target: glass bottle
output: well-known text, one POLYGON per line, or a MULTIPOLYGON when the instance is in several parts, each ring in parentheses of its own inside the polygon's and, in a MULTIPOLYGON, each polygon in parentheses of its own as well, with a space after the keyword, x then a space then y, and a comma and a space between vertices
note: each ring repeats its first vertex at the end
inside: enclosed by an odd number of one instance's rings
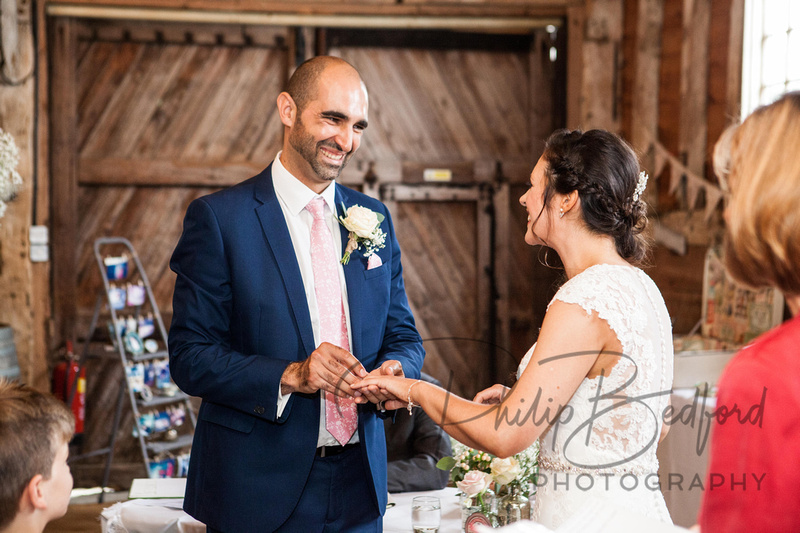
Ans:
POLYGON ((461 530, 464 531, 465 523, 468 517, 474 513, 481 513, 486 516, 489 522, 494 526, 496 522, 496 500, 494 491, 491 489, 487 489, 482 493, 477 495, 469 496, 462 492, 460 497, 461 509, 461 519, 462 525, 461 530))
POLYGON ((508 485, 506 495, 501 498, 497 505, 497 516, 499 525, 502 526, 514 523, 524 519, 530 519, 530 507, 529 500, 521 493, 521 489, 519 483, 515 482, 508 485))

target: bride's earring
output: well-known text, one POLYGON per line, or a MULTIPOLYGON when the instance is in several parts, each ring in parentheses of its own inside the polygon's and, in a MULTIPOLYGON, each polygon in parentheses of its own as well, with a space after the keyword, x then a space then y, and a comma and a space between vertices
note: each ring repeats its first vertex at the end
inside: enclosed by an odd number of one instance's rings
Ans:
POLYGON ((564 214, 564 212, 563 208, 564 207, 560 208, 560 218, 563 218, 564 214))

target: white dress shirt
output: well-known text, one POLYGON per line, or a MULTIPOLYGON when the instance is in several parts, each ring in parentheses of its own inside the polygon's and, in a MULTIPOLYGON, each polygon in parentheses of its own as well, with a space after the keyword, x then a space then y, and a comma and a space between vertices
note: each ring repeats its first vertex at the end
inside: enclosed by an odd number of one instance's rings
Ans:
MULTIPOLYGON (((339 223, 336 216, 335 195, 336 182, 332 182, 319 196, 287 171, 280 161, 280 151, 275 158, 272 167, 273 185, 288 228, 302 278, 311 321, 315 346, 320 346, 320 318, 314 284, 311 256, 311 230, 313 222, 313 215, 305 208, 312 199, 321 196, 325 202, 324 215, 326 223, 331 232, 336 256, 341 257, 342 247, 339 223)), ((318 442, 317 446, 340 445, 325 427, 325 396, 321 394, 321 411, 318 442)), ((342 264, 338 262, 338 270, 342 296, 343 307, 347 324, 349 344, 352 348, 352 333, 350 327, 349 309, 346 284, 342 264)), ((279 393, 277 415, 281 416, 291 394, 284 395, 279 393)), ((357 430, 349 442, 359 442, 357 430)))

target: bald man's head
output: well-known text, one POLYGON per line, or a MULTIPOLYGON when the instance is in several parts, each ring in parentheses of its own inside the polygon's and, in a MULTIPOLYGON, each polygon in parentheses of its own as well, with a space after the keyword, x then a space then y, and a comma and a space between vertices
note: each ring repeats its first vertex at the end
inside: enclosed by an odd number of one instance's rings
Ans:
POLYGON ((332 68, 339 68, 347 70, 352 70, 353 75, 360 77, 355 68, 343 59, 331 56, 318 56, 307 60, 298 67, 290 78, 286 90, 295 102, 299 112, 302 112, 308 102, 313 99, 316 93, 318 84, 325 71, 332 68))

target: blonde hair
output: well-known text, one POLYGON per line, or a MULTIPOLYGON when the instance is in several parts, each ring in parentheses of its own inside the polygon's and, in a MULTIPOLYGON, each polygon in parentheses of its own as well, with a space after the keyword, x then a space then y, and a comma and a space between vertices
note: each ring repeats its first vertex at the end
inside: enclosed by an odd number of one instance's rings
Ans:
POLYGON ((771 104, 757 109, 731 134, 729 152, 723 148, 721 157, 729 155, 728 164, 716 165, 728 167, 728 179, 732 194, 729 209, 725 259, 728 270, 737 280, 753 287, 773 286, 790 295, 800 294, 800 153, 800 92, 791 92, 771 104))

